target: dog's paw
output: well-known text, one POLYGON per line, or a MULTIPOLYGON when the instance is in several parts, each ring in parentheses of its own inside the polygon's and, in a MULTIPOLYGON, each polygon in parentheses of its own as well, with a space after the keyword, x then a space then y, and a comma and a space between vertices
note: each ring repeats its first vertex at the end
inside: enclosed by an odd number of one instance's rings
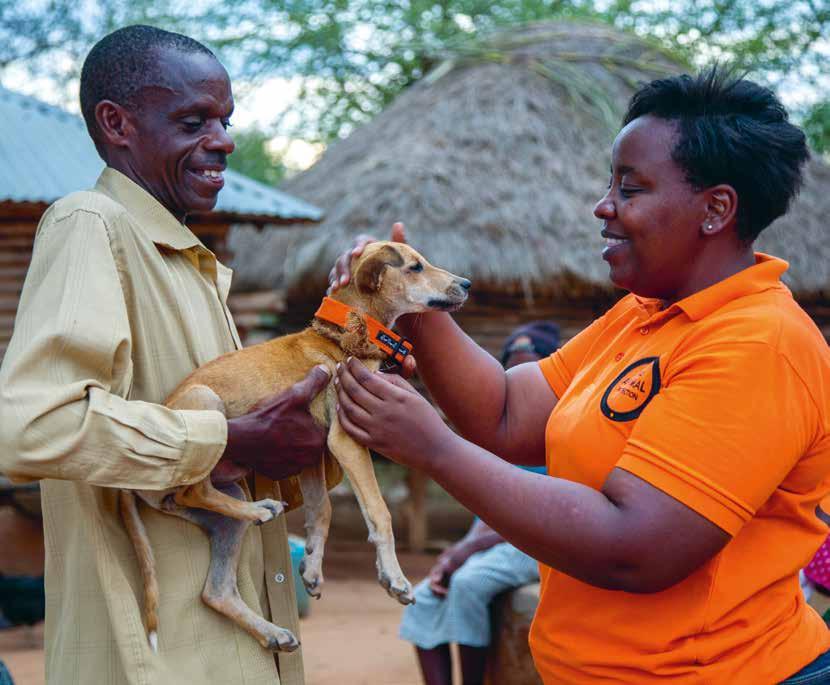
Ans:
POLYGON ((294 652, 300 645, 300 643, 291 631, 272 625, 272 629, 268 635, 264 636, 265 638, 263 645, 267 649, 274 652, 294 652))
POLYGON ((314 564, 306 564, 306 558, 300 561, 299 570, 304 586, 308 595, 316 599, 320 599, 322 593, 321 590, 323 582, 322 572, 319 569, 313 568, 314 564))
POLYGON ((381 572, 379 575, 379 582, 389 595, 394 598, 402 605, 415 604, 415 598, 411 584, 405 577, 400 576, 393 581, 386 573, 381 572))
POLYGON ((285 507, 285 503, 269 499, 263 499, 253 503, 256 508, 257 506, 257 517, 256 524, 260 525, 269 521, 284 512, 285 507))

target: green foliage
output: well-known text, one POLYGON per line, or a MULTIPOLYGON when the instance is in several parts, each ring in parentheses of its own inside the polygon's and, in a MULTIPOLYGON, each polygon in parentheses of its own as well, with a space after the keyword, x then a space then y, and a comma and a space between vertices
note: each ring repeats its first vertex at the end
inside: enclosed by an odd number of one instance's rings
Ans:
POLYGON ((36 63, 39 70, 63 71, 60 75, 66 81, 67 64, 77 67, 94 40, 115 27, 141 21, 189 34, 216 49, 236 81, 258 82, 270 77, 303 77, 303 85, 293 118, 281 121, 281 134, 326 142, 343 136, 384 108, 401 90, 423 76, 450 53, 463 52, 500 27, 556 18, 588 18, 602 21, 651 38, 692 65, 728 58, 772 85, 793 77, 809 85, 814 74, 826 73, 819 46, 830 41, 830 4, 824 0, 438 0, 205 0, 198 3, 175 4, 154 0, 114 0, 94 6, 62 0, 50 0, 31 10, 18 9, 17 0, 0 0, 0 67, 16 62, 36 63))
POLYGON ((809 111, 803 122, 803 127, 810 143, 813 149, 826 155, 830 155, 830 100, 825 100, 814 105, 809 111))
POLYGON ((283 180, 286 170, 280 159, 268 150, 269 135, 259 129, 254 128, 241 131, 230 130, 236 147, 235 151, 228 159, 228 163, 231 168, 241 173, 271 186, 276 186, 283 180))

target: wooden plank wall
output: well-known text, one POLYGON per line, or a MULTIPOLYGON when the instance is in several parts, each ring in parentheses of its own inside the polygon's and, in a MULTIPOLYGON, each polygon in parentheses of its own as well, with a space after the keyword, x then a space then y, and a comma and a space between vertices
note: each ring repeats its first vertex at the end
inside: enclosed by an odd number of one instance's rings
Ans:
MULTIPOLYGON (((565 299, 539 298, 532 305, 519 298, 496 296, 473 296, 461 311, 452 315, 465 332, 486 350, 497 357, 506 338, 517 326, 535 320, 552 320, 560 326, 562 342, 566 342, 610 308, 615 301, 614 295, 572 302, 565 299)), ((270 337, 299 330, 307 326, 320 301, 294 301, 288 303, 286 310, 279 319, 279 324, 271 333, 270 337)), ((819 327, 826 339, 830 342, 830 302, 816 303, 805 302, 801 304, 819 327)))
MULTIPOLYGON (((38 221, 22 219, 0 221, 0 360, 1 362, 12 333, 19 297, 31 258, 34 237, 38 221)), ((225 239, 229 224, 213 224, 205 222, 196 224, 192 228, 194 232, 208 247, 216 252, 220 259, 228 256, 224 253, 225 239)))
POLYGON ((21 220, 16 222, 0 223, 0 359, 1 361, 11 336, 19 297, 32 254, 32 246, 37 222, 21 220))
POLYGON ((453 316, 462 329, 480 345, 494 356, 499 357, 503 343, 516 327, 534 320, 550 320, 559 325, 563 343, 581 331, 612 305, 612 298, 606 300, 597 300, 570 304, 565 301, 540 300, 530 306, 523 301, 514 301, 482 302, 473 300, 453 316))
MULTIPOLYGON (((548 319, 558 323, 562 332, 562 342, 567 341, 610 307, 614 300, 610 296, 606 299, 598 299, 571 304, 563 300, 540 299, 530 306, 522 300, 510 298, 474 298, 459 312, 454 315, 461 327, 485 349, 497 357, 505 339, 517 326, 533 320, 548 319)), ((30 260, 36 222, 22 220, 0 223, 0 361, 11 336, 19 296, 30 260)), ((294 311, 286 312, 270 336, 259 336, 255 342, 280 334, 304 328, 309 322, 318 303, 296 303, 294 311)), ((192 229, 210 248, 222 253, 227 225, 196 224, 192 229)), ((826 339, 830 342, 830 303, 802 303, 804 307, 820 328, 826 339)), ((242 315, 240 323, 246 323, 244 314, 251 314, 257 306, 238 306, 237 300, 249 300, 251 296, 239 295, 234 297, 234 314, 242 315)), ((263 313, 272 314, 272 307, 262 307, 263 313)))

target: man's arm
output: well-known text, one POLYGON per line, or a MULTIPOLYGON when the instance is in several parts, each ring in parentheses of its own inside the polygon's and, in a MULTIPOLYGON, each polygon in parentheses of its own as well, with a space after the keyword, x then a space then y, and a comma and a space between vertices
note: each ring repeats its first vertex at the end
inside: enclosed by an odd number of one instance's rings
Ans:
POLYGON ((428 574, 430 590, 437 596, 441 597, 446 596, 452 575, 474 554, 491 548, 496 545, 505 541, 503 537, 491 528, 480 519, 476 519, 466 535, 441 553, 428 574))
POLYGON ((78 211, 57 218, 48 212, 41 223, 30 267, 21 297, 14 333, 0 370, 0 468, 14 479, 28 480, 46 478, 81 480, 100 486, 157 489, 195 482, 207 476, 225 449, 227 430, 225 418, 218 411, 175 411, 153 403, 124 400, 132 381, 132 337, 122 286, 108 231, 101 217, 92 212, 78 211))

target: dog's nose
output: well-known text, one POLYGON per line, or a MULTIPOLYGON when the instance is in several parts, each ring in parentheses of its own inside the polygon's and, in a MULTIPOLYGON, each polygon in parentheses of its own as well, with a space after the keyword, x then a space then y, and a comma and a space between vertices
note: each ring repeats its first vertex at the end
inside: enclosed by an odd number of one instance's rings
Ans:
POLYGON ((472 285, 470 280, 466 279, 460 279, 459 284, 465 291, 469 290, 471 286, 472 285))

